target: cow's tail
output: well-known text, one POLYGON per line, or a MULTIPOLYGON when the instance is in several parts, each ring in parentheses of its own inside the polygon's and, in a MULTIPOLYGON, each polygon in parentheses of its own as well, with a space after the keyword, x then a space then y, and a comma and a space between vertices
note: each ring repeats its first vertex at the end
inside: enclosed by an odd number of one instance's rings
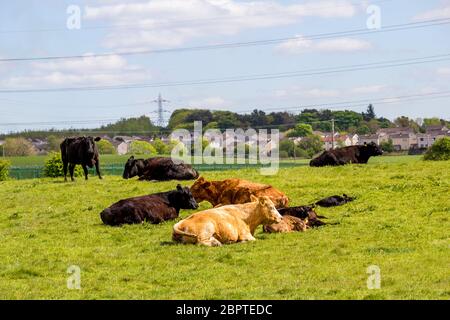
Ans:
POLYGON ((173 228, 173 232, 172 237, 173 241, 179 242, 183 242, 183 237, 189 238, 192 240, 187 242, 197 242, 197 235, 193 234, 183 231, 179 228, 179 224, 181 223, 176 223, 173 228))

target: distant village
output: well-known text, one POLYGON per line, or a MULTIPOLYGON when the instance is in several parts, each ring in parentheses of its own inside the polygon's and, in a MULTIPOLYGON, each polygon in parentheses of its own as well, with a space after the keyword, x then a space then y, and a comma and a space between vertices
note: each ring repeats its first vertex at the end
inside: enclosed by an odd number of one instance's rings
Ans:
POLYGON ((447 136, 450 136, 450 129, 445 126, 441 125, 439 126, 428 126, 425 133, 415 133, 413 129, 400 127, 379 129, 375 134, 362 135, 354 134, 349 135, 347 134, 342 135, 337 132, 334 135, 330 132, 326 132, 314 131, 313 133, 320 136, 322 141, 324 142, 324 149, 328 150, 332 149, 333 141, 335 147, 344 146, 361 145, 373 142, 380 146, 384 142, 388 142, 391 140, 395 151, 404 151, 426 149, 432 146, 437 139, 447 136))
MULTIPOLYGON (((411 153, 423 151, 430 147, 438 139, 450 135, 450 129, 446 126, 441 125, 437 126, 427 126, 425 133, 416 133, 412 128, 404 127, 384 128, 380 129, 374 134, 363 135, 353 134, 342 134, 338 132, 333 133, 329 132, 313 131, 313 134, 318 136, 323 143, 323 150, 329 150, 333 148, 357 145, 374 142, 378 145, 391 141, 394 151, 399 152, 411 151, 411 153)), ((146 136, 129 136, 119 135, 112 137, 104 135, 100 137, 104 140, 109 141, 116 150, 116 154, 121 155, 129 154, 131 145, 135 141, 142 141, 150 143, 154 142, 155 138, 146 136)), ((33 149, 33 154, 40 155, 44 155, 48 153, 50 149, 48 139, 27 138, 31 144, 33 149)), ((280 132, 280 140, 289 139, 298 145, 305 137, 291 137, 287 138, 286 133, 280 132)), ((170 140, 169 136, 163 136, 159 138, 164 144, 169 144, 170 140)), ((235 142, 228 138, 225 132, 223 138, 224 143, 235 142)), ((209 141, 214 147, 219 147, 216 141, 209 141)), ((0 147, 4 144, 6 140, 0 140, 0 147)))

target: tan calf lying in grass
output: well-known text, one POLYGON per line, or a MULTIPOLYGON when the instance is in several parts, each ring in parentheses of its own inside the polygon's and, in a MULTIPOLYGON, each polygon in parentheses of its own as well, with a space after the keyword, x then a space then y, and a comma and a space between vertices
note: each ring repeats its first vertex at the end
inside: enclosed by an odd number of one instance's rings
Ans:
POLYGON ((268 196, 273 202, 276 208, 284 208, 288 206, 289 199, 285 194, 270 185, 257 183, 240 179, 228 179, 220 181, 206 181, 203 177, 199 177, 196 181, 190 188, 193 195, 197 202, 206 201, 210 202, 215 207, 232 204, 243 204, 251 201, 250 199, 251 195, 258 197, 263 196, 268 196))
POLYGON ((308 227, 308 221, 307 217, 305 221, 297 217, 286 215, 282 217, 282 221, 278 223, 269 225, 264 225, 263 228, 264 232, 271 233, 285 233, 297 231, 305 231, 308 227))
POLYGON ((283 219, 268 196, 256 197, 252 195, 249 203, 233 205, 229 205, 198 212, 181 221, 174 225, 173 230, 173 240, 178 242, 187 243, 201 244, 209 246, 219 246, 223 244, 256 240, 253 235, 257 227, 262 224, 267 225, 280 222, 283 219))

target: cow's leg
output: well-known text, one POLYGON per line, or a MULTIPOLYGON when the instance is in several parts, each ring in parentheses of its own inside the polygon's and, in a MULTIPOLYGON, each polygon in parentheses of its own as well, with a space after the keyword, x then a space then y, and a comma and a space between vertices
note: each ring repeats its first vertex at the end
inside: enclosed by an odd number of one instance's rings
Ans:
POLYGON ((71 180, 72 181, 74 181, 74 172, 75 164, 69 164, 69 169, 71 180))
POLYGON ((250 233, 244 233, 239 236, 239 241, 241 242, 254 241, 257 239, 250 233))
POLYGON ((64 181, 67 182, 67 175, 68 163, 67 161, 63 161, 63 169, 64 177, 64 181))
POLYGON ((210 239, 204 239, 200 240, 199 238, 198 244, 202 245, 211 246, 222 246, 222 243, 215 238, 213 237, 208 238, 210 239))
POLYGON ((99 179, 103 179, 102 178, 100 171, 99 160, 96 160, 95 164, 96 172, 99 178, 99 179))
POLYGON ((82 164, 83 172, 84 170, 85 180, 88 180, 88 170, 86 165, 84 164, 82 164))

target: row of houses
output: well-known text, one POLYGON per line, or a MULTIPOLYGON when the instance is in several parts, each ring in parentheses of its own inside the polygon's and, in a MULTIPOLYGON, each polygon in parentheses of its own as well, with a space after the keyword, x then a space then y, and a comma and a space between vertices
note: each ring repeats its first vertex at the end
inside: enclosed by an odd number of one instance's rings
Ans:
MULTIPOLYGON (((324 148, 328 150, 332 149, 333 143, 335 148, 340 147, 356 145, 361 145, 373 142, 379 145, 384 142, 391 140, 396 151, 404 151, 412 149, 425 149, 431 146, 438 139, 446 136, 450 136, 450 129, 445 126, 428 126, 425 133, 415 133, 412 128, 402 128, 400 127, 379 129, 376 134, 363 135, 353 134, 341 134, 336 132, 333 137, 333 133, 316 131, 313 133, 321 137, 321 139, 324 143, 324 148)), ((293 139, 298 142, 301 138, 293 139)))
MULTIPOLYGON (((415 133, 413 129, 409 128, 387 128, 379 129, 376 134, 365 135, 351 134, 345 134, 325 132, 315 131, 313 133, 319 136, 323 142, 325 150, 329 150, 333 147, 341 147, 357 145, 361 145, 373 142, 379 145, 384 142, 391 140, 396 151, 404 151, 412 149, 425 149, 429 147, 438 139, 445 136, 450 136, 450 129, 445 126, 429 126, 424 133, 415 133)), ((116 136, 112 138, 108 136, 102 136, 101 138, 110 142, 116 148, 118 155, 129 154, 131 143, 134 141, 145 141, 151 143, 155 138, 143 136, 116 136)), ((44 139, 29 139, 35 150, 35 154, 44 154, 48 152, 49 148, 48 142, 44 139)), ((223 142, 216 141, 209 139, 212 147, 222 145, 234 144, 238 141, 236 136, 230 137, 227 132, 223 132, 223 142)), ((169 137, 161 137, 162 142, 169 143, 170 141, 169 137)), ((302 138, 290 138, 296 143, 300 142, 302 138)), ((276 147, 270 143, 265 147, 270 149, 276 147)), ((257 141, 247 141, 247 145, 251 145, 257 141)), ((280 133, 280 139, 285 138, 284 133, 280 133)), ((5 142, 0 140, 0 146, 5 142)), ((194 138, 190 137, 191 141, 194 138)))

